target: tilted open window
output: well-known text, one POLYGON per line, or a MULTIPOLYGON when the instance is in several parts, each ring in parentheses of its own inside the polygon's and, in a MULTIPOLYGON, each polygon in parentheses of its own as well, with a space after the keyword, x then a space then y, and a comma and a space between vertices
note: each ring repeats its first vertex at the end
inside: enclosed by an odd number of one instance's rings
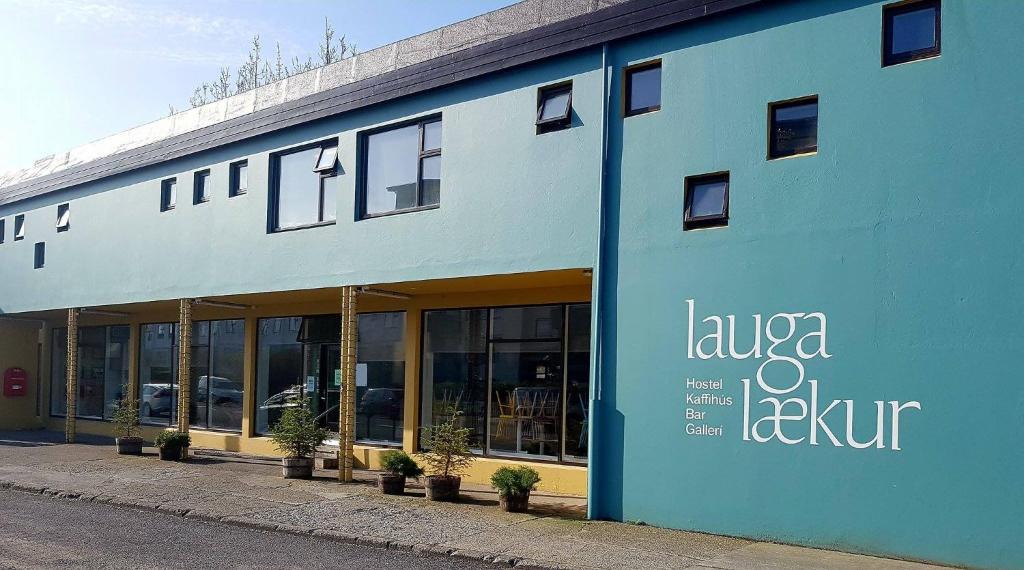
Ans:
POLYGON ((541 88, 538 92, 538 103, 536 125, 538 134, 550 132, 567 128, 571 126, 572 106, 572 82, 568 83, 541 88))
POLYGON ((269 230, 273 232, 331 223, 335 222, 337 215, 336 199, 340 182, 337 176, 338 139, 331 139, 274 154, 271 158, 271 193, 269 219, 269 230))

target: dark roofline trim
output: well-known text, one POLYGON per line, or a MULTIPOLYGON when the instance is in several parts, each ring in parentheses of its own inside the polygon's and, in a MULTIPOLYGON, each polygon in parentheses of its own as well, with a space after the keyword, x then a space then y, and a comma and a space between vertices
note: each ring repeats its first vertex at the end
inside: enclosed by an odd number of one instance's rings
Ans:
POLYGON ((625 38, 692 21, 763 1, 759 0, 635 0, 516 34, 291 101, 169 138, 0 189, 0 205, 8 204, 150 166, 390 100, 431 90, 488 74, 625 38))

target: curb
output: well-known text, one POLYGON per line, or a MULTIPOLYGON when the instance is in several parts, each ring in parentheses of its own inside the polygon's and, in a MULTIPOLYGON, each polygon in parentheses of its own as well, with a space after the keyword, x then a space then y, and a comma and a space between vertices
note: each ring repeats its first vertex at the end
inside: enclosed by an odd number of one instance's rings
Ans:
POLYGON ((381 549, 398 550, 415 553, 420 556, 436 558, 451 557, 489 563, 501 566, 526 570, 571 570, 575 567, 537 560, 481 551, 387 539, 366 535, 356 535, 328 529, 318 529, 285 524, 264 522, 239 516, 218 516, 182 508, 174 508, 143 500, 137 500, 114 496, 50 488, 0 480, 0 490, 8 490, 54 498, 89 502, 199 520, 264 531, 283 533, 381 549))

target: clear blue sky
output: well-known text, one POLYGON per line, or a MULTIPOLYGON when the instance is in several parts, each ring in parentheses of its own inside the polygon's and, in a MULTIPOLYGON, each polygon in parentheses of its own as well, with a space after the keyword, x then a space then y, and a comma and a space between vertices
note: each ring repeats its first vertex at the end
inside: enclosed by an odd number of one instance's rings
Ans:
POLYGON ((315 54, 326 15, 334 27, 364 51, 513 3, 515 0, 235 0, 0 0, 0 172, 30 165, 34 160, 167 115, 169 103, 185 110, 194 85, 216 78, 220 65, 234 68, 245 58, 252 35, 259 34, 268 57, 277 41, 287 61, 294 55, 315 54))

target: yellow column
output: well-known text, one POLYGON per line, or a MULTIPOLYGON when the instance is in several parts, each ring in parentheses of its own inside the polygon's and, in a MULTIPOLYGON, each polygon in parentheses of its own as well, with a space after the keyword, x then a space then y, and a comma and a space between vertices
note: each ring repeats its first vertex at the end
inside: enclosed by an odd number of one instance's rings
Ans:
POLYGON ((352 482, 353 454, 355 435, 355 425, 356 389, 355 385, 357 332, 358 321, 357 316, 356 289, 352 286, 347 286, 342 289, 341 334, 340 350, 342 373, 342 381, 339 410, 339 449, 340 455, 339 480, 343 482, 352 482))
POLYGON ((68 310, 67 319, 67 327, 68 331, 67 338, 66 368, 67 372, 66 383, 66 413, 65 434, 67 443, 74 443, 76 435, 77 391, 78 369, 78 324, 79 310, 73 308, 68 310))
POLYGON ((404 336, 405 374, 403 437, 402 447, 404 451, 411 454, 416 452, 418 426, 419 422, 420 382, 420 345, 422 312, 418 303, 410 302, 406 311, 404 336))
POLYGON ((188 299, 181 299, 180 304, 178 346, 179 351, 178 360, 178 430, 185 433, 189 432, 190 415, 191 357, 192 311, 192 302, 188 299))
POLYGON ((128 352, 129 356, 128 390, 126 396, 141 406, 141 396, 139 392, 138 369, 137 363, 139 362, 140 330, 139 323, 133 318, 130 323, 129 346, 128 352))
POLYGON ((254 432, 256 419, 255 412, 257 389, 257 382, 255 366, 257 349, 257 336, 258 318, 251 316, 246 316, 245 321, 243 358, 244 356, 243 373, 243 395, 242 440, 248 440, 254 432))

